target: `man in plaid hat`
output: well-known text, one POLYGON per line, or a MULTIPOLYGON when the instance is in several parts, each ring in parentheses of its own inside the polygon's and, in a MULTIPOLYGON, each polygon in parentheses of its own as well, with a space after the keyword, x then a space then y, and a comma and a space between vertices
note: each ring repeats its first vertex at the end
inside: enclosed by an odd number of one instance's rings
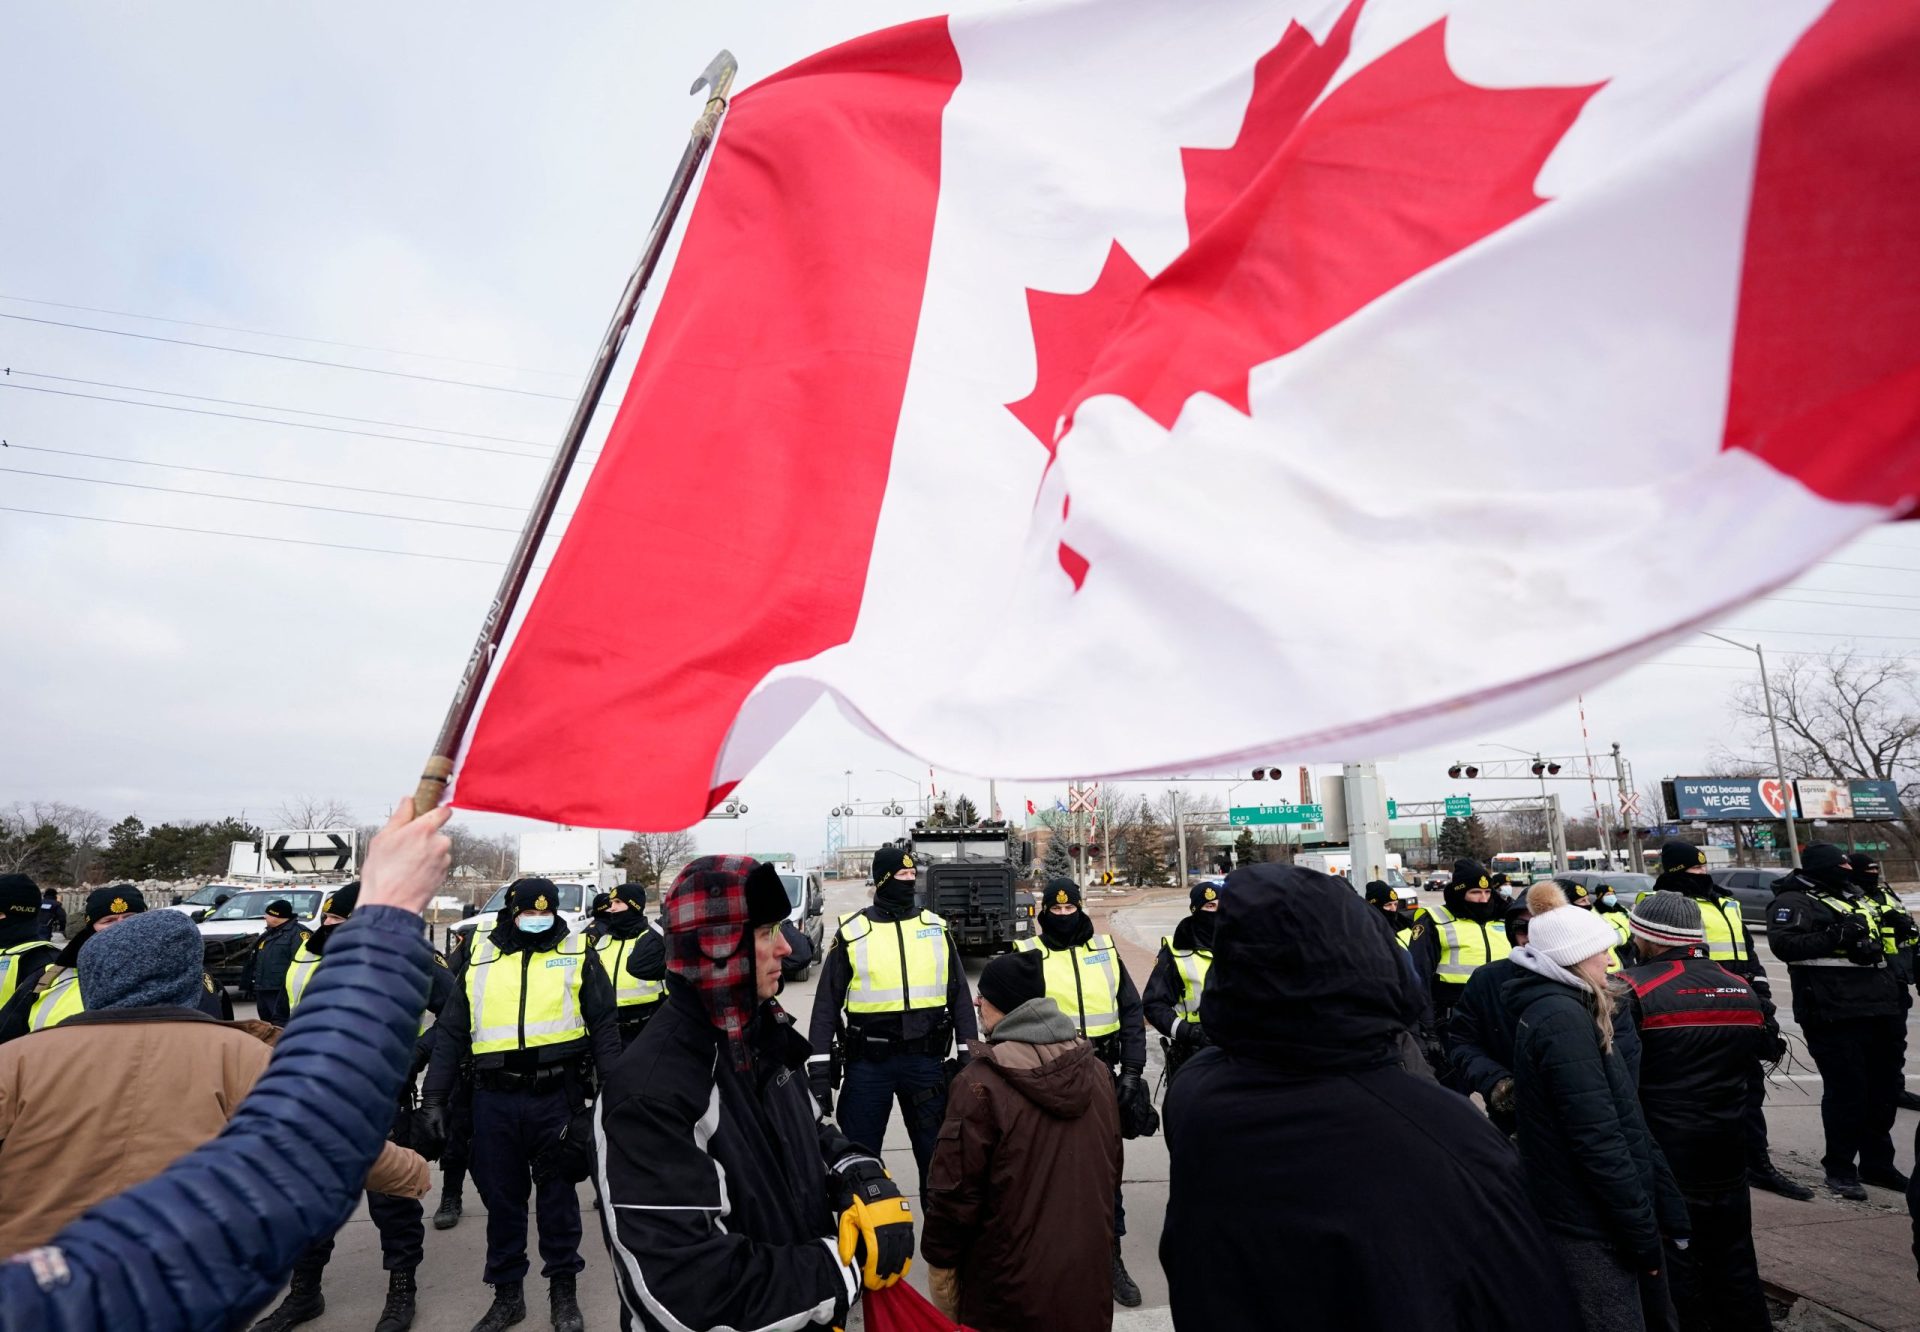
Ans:
POLYGON ((811 1048, 775 999, 789 947, 779 927, 790 905, 774 867, 743 856, 706 856, 686 865, 666 897, 668 968, 666 998, 609 1077, 596 1108, 597 1176, 602 1221, 627 1318, 648 1332, 690 1328, 843 1326, 859 1290, 894 1284, 904 1275, 913 1252, 912 1212, 880 1162, 820 1118, 803 1076, 811 1048))

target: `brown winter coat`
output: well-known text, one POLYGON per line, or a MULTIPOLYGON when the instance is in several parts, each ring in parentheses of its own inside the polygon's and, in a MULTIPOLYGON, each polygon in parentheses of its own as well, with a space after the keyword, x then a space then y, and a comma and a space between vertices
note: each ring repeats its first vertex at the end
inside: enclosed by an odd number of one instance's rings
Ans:
POLYGON ((1049 998, 1030 1001, 1006 1016, 955 1079, 927 1178, 926 1221, 920 1250, 930 1266, 958 1270, 959 1321, 982 1332, 1106 1332, 1112 1323, 1111 1260, 1114 1200, 1123 1162, 1117 1105, 1110 1071, 1049 998))
MULTIPOLYGON (((0 1045, 0 1257, 41 1245, 88 1208, 145 1179, 219 1134, 267 1065, 276 1028, 261 1022, 221 1022, 189 1009, 164 1007, 97 1010, 75 1015, 59 1025, 0 1045)), ((369 1173, 368 1185, 376 1191, 420 1198, 431 1187, 428 1166, 414 1153, 388 1144, 369 1173)))

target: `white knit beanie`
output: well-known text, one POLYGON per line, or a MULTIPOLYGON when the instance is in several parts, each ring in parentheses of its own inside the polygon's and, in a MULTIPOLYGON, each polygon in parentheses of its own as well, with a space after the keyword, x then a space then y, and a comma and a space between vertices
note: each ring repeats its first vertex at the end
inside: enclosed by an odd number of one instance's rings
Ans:
POLYGON ((1532 949, 1564 967, 1572 968, 1586 959, 1605 952, 1619 943, 1618 936, 1596 913, 1584 908, 1565 905, 1533 917, 1528 924, 1528 943, 1532 949))

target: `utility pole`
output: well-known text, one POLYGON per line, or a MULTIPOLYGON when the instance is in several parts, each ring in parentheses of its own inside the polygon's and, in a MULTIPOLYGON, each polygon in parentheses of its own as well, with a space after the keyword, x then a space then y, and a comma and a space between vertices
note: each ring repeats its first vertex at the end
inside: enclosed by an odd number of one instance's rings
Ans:
POLYGON ((1343 764, 1343 779, 1351 873, 1356 887, 1383 876, 1387 861, 1387 830, 1382 819, 1384 807, 1376 764, 1343 764))
POLYGON ((1630 790, 1620 743, 1612 742, 1611 749, 1615 768, 1619 807, 1622 812, 1629 848, 1631 863, 1628 868, 1636 873, 1643 869, 1642 847, 1637 827, 1624 818, 1628 803, 1627 799, 1630 790))
POLYGON ((1801 858, 1794 812, 1797 798, 1795 788, 1788 780, 1779 738, 1777 721, 1762 647, 1757 644, 1752 647, 1757 656, 1776 766, 1776 772, 1783 793, 1785 829, 1789 846, 1792 866, 1797 869, 1801 867, 1801 858))
POLYGON ((1543 800, 1548 819, 1549 848, 1557 874, 1565 874, 1569 870, 1564 821, 1560 799, 1557 793, 1547 794, 1543 784, 1543 800))
POLYGON ((1188 876, 1188 864, 1185 837, 1185 828, 1184 811, 1176 797, 1174 816, 1174 829, 1178 872, 1177 887, 1183 891, 1187 888, 1188 876))

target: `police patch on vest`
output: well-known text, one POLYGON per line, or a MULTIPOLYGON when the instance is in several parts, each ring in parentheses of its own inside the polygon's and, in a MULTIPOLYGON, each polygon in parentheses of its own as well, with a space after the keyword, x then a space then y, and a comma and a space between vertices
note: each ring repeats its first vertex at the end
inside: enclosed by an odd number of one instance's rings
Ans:
POLYGON ((939 937, 943 932, 942 928, 937 926, 920 928, 916 933, 916 938, 928 938, 939 937))
POLYGON ((1793 917, 1793 913, 1791 907, 1782 907, 1777 910, 1774 917, 1775 923, 1785 923, 1791 921, 1793 917))
POLYGON ((559 957, 548 960, 545 964, 547 968, 560 967, 571 967, 576 965, 577 959, 573 957, 559 957))

